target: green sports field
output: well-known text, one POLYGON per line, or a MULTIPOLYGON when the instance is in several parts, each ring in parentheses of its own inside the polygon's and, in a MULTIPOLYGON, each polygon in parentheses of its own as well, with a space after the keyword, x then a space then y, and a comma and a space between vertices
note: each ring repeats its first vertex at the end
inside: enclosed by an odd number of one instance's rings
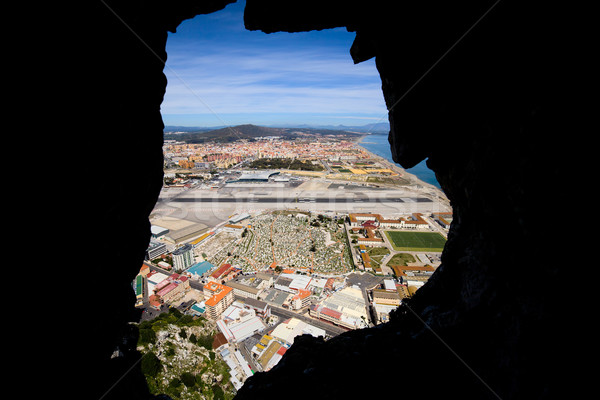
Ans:
POLYGON ((384 231, 393 247, 395 251, 420 251, 441 252, 445 244, 446 240, 440 233, 426 232, 389 231, 384 231))

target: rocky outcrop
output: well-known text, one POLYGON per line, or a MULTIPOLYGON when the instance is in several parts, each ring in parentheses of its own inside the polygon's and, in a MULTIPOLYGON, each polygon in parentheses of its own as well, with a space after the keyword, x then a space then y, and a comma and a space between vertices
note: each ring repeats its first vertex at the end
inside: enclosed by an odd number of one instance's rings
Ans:
MULTIPOLYGON (((408 168, 426 158, 456 212, 440 267, 427 284, 383 326, 346 333, 327 342, 301 336, 275 368, 250 378, 237 396, 242 399, 294 397, 294 393, 321 398, 356 398, 369 394, 426 398, 501 399, 549 399, 569 384, 560 374, 575 365, 568 358, 571 347, 561 345, 577 330, 563 296, 563 279, 570 271, 563 252, 572 249, 571 236, 555 229, 571 216, 573 199, 565 187, 572 177, 564 172, 573 163, 575 145, 585 147, 582 131, 574 128, 570 105, 578 97, 563 95, 578 75, 565 68, 565 59, 577 66, 569 7, 543 2, 477 1, 453 2, 323 1, 283 2, 271 0, 248 0, 245 19, 248 29, 294 32, 344 26, 357 34, 350 53, 356 63, 375 57, 389 114, 391 147, 396 161, 408 168)), ((80 3, 68 13, 55 12, 42 19, 49 28, 39 32, 41 51, 31 51, 37 77, 48 83, 49 90, 37 90, 37 102, 49 110, 43 123, 63 129, 52 135, 43 130, 34 138, 42 156, 34 162, 43 168, 44 182, 34 181, 35 195, 58 200, 42 214, 36 214, 28 226, 43 226, 46 239, 35 251, 44 260, 60 260, 60 280, 36 275, 50 321, 43 327, 55 334, 43 341, 50 349, 47 367, 36 369, 48 393, 81 399, 150 399, 140 371, 131 321, 137 321, 130 283, 139 269, 150 236, 148 219, 162 184, 162 125, 160 106, 167 82, 163 73, 167 33, 188 17, 221 9, 232 1, 100 1, 80 3), (62 116, 67 109, 71 118, 66 126, 62 116)), ((26 331, 39 332, 39 322, 26 331)))

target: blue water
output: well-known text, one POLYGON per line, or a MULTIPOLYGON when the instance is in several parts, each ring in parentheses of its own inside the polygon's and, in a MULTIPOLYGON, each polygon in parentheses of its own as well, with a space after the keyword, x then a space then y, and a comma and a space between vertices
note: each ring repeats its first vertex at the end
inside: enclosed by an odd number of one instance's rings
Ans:
MULTIPOLYGON (((363 138, 359 144, 369 151, 401 167, 401 166, 393 161, 387 134, 373 134, 363 138)), ((437 180, 433 171, 427 167, 425 160, 413 167, 414 168, 406 169, 407 172, 413 174, 423 181, 440 188, 439 182, 437 180)))

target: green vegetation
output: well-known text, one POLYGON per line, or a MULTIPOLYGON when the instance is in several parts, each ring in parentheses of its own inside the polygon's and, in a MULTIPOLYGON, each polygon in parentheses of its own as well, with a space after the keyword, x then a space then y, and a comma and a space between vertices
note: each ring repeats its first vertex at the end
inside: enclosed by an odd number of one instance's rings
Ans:
POLYGON ((163 394, 174 400, 227 399, 232 399, 234 395, 234 390, 230 382, 229 366, 212 350, 215 332, 215 326, 203 318, 196 318, 184 314, 172 307, 168 312, 162 313, 152 320, 142 322, 138 325, 140 334, 138 342, 138 349, 142 355, 140 365, 151 393, 156 395, 163 394))
POLYGON ((408 253, 397 253, 399 254, 395 254, 388 262, 387 265, 390 266, 394 265, 401 266, 405 266, 409 264, 407 263, 412 263, 416 262, 414 256, 408 253))
POLYGON ((353 140, 361 134, 342 130, 315 129, 309 128, 275 128, 258 126, 249 124, 234 126, 213 130, 203 129, 199 129, 182 133, 165 132, 164 138, 190 143, 230 143, 242 139, 251 141, 258 137, 269 136, 277 136, 284 140, 298 140, 298 132, 302 132, 302 137, 306 140, 317 140, 325 136, 334 136, 340 140, 353 140))
POLYGON ((438 233, 426 232, 387 231, 384 231, 396 251, 430 251, 441 252, 445 244, 446 240, 443 236, 438 233))
POLYGON ((384 247, 370 247, 372 248, 368 248, 366 252, 369 254, 371 261, 372 266, 375 267, 380 267, 382 261, 390 252, 388 248, 384 247))
POLYGON ((406 185, 410 183, 409 181, 403 178, 397 177, 391 178, 393 177, 391 177, 390 177, 369 176, 368 178, 367 176, 367 182, 372 183, 386 184, 401 185, 406 185))
POLYGON ((314 164, 310 161, 303 161, 299 159, 281 158, 261 158, 254 161, 249 164, 249 168, 266 169, 287 169, 291 170, 314 171, 321 171, 325 168, 320 164, 314 164))

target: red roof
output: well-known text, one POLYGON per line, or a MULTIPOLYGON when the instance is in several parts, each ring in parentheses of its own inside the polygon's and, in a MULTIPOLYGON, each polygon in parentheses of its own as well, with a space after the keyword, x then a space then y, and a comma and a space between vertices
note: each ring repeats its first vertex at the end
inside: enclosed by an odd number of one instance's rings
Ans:
POLYGON ((287 350, 287 348, 283 346, 281 346, 279 350, 278 349, 277 354, 281 355, 282 357, 283 355, 287 350))
POLYGON ((231 268, 231 264, 229 264, 225 263, 227 264, 222 264, 218 269, 211 274, 211 277, 217 279, 223 275, 231 268))
POLYGON ((307 290, 299 289, 297 294, 293 297, 293 300, 299 299, 303 299, 311 295, 311 292, 307 290))
POLYGON ((322 307, 320 311, 320 313, 324 314, 337 319, 340 319, 342 315, 340 312, 324 307, 322 307))
POLYGON ((158 290, 157 295, 162 297, 163 296, 172 290, 177 287, 177 284, 173 282, 172 282, 165 287, 159 291, 158 290))

